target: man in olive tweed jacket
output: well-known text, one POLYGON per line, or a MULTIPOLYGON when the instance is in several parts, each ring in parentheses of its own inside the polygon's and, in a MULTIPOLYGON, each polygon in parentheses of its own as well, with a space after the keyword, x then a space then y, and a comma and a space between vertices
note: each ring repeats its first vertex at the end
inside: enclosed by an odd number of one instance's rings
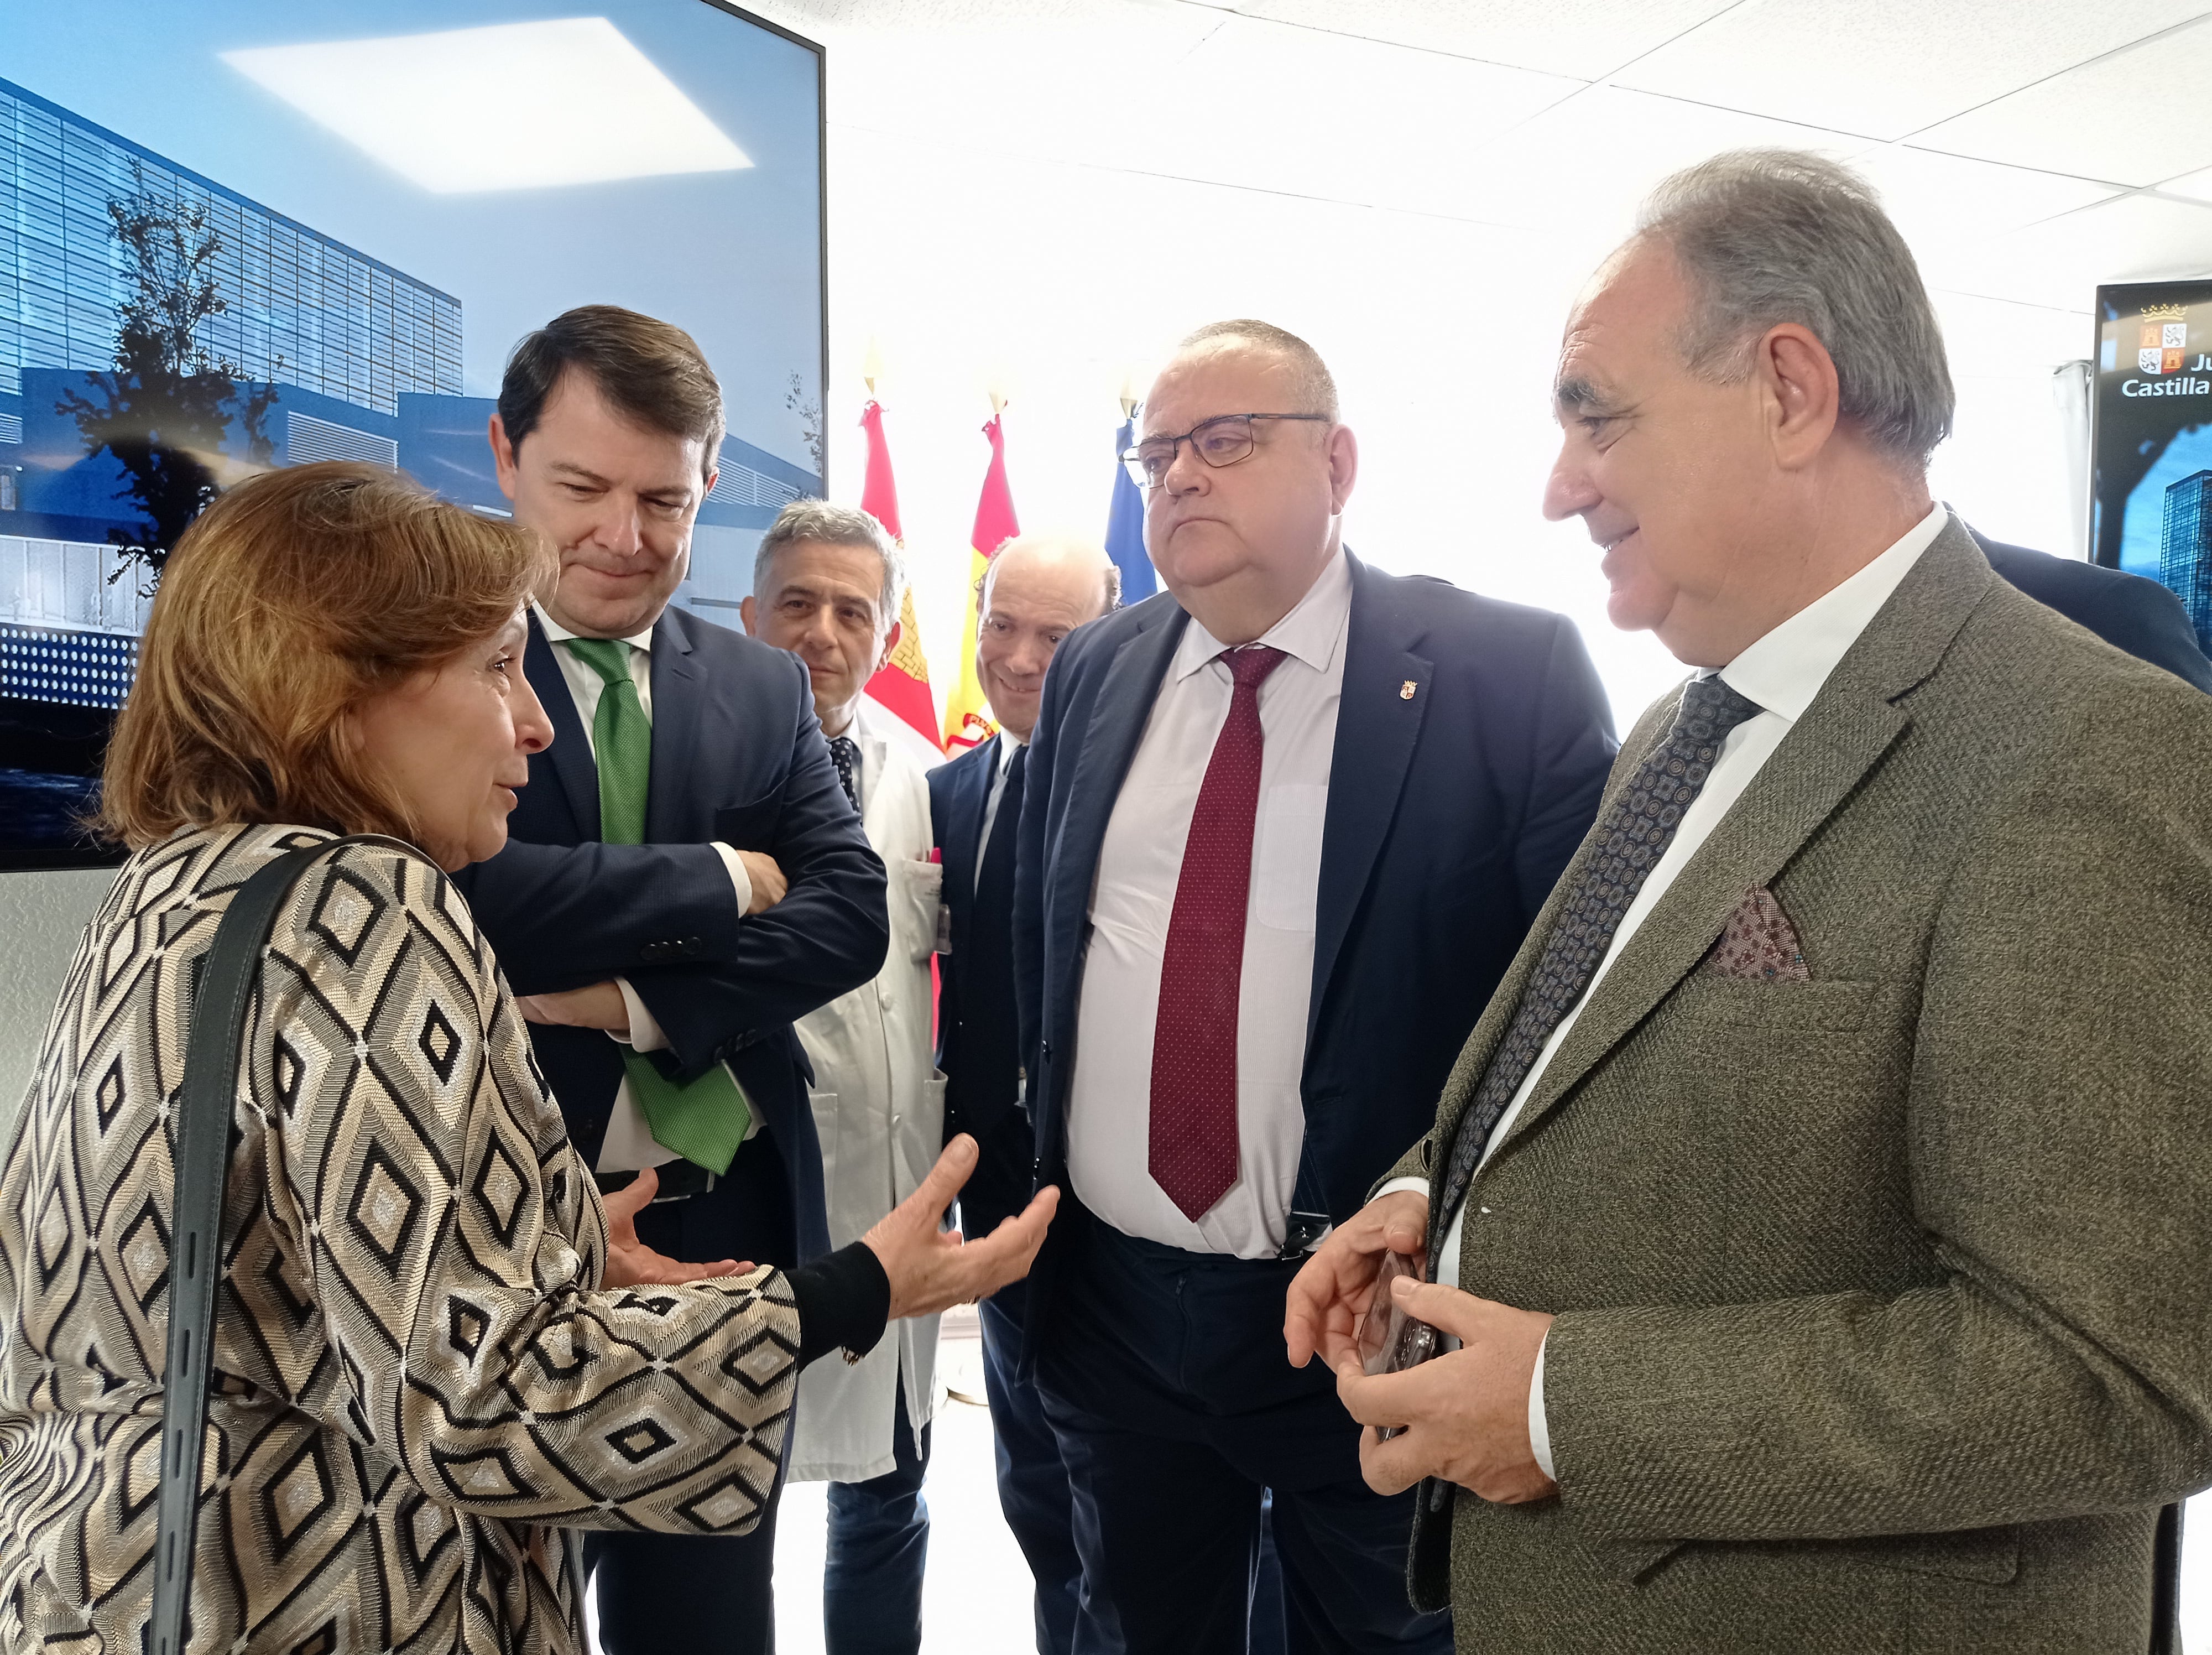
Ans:
MULTIPOLYGON (((1450 1603, 1462 1652, 2129 1652, 2172 1636, 2154 1590, 2160 1509, 2212 1480, 2212 700, 2112 648, 2001 581, 1959 523, 1935 513, 1845 587, 1905 569, 1766 758, 1627 933, 1489 1140, 1461 1206, 1448 1213, 1447 1169, 1469 1109, 1638 772, 1675 723, 1679 695, 1655 704, 1624 744, 1599 820, 1463 1050, 1429 1136, 1408 1153, 1376 1200, 1325 1245, 1291 1293, 1291 1350, 1328 1355, 1355 1417, 1411 1428, 1362 1451, 1378 1488, 1423 1478, 1411 1568, 1417 1602, 1450 1603), (1347 1338, 1385 1242, 1403 1252, 1425 1241, 1439 1281, 1401 1301, 1467 1342, 1466 1350, 1406 1374, 1363 1378, 1347 1338)), ((1818 353, 1813 329, 1777 327, 1760 344, 1774 452, 1788 463, 1818 353)), ((1567 505, 1616 546, 1644 529, 1656 544, 1608 560, 1618 619, 1636 600, 1630 561, 1662 557, 1657 508, 1624 536, 1596 487, 1567 505)), ((1627 422, 1623 445, 1658 431, 1657 401, 1563 377, 1563 410, 1627 422)), ((1826 382, 1850 426, 1855 360, 1839 345, 1826 382)), ((1777 170, 1772 156, 1723 158, 1717 185, 1777 170)), ((1675 651, 1734 678, 1753 653, 1675 651)), ((1656 279, 1693 289, 1701 271, 1685 253, 1656 279)), ((1672 647, 1688 627, 1680 598, 1656 627, 1672 647)), ((1603 341, 1595 301, 1568 338, 1603 341)), ((1805 162, 1820 189, 1850 175, 1805 162)))

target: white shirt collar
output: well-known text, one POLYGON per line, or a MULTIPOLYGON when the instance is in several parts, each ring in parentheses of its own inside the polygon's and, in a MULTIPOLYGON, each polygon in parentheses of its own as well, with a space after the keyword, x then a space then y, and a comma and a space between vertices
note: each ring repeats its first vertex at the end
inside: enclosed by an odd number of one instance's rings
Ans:
POLYGON ((1747 646, 1718 673, 1734 689, 1761 707, 1794 722, 1802 716, 1830 675, 1948 522, 1946 508, 1939 503, 1904 536, 1866 566, 1747 646))
MULTIPOLYGON (((1351 601, 1351 582, 1345 553, 1340 546, 1301 600, 1255 642, 1292 655, 1316 671, 1327 672, 1343 638, 1351 601)), ((1202 667, 1228 648, 1193 617, 1180 644, 1171 668, 1171 677, 1179 681, 1202 667)))
MULTIPOLYGON (((533 602, 532 606, 541 627, 550 642, 557 642, 580 636, 562 626, 552 619, 541 603, 533 602)), ((650 653, 653 627, 649 625, 644 631, 622 640, 638 650, 650 653)))
POLYGON ((1029 744, 1004 728, 998 733, 998 749, 994 768, 998 776, 1004 776, 1010 769, 1015 754, 1029 744))

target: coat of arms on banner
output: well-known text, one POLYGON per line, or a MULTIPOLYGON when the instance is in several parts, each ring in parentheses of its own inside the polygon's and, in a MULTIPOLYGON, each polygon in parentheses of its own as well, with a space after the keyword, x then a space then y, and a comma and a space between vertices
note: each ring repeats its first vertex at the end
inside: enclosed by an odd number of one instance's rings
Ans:
POLYGON ((2171 374, 2181 370, 2185 356, 2188 330, 2185 314, 2177 307, 2154 307, 2144 310, 2139 336, 2138 371, 2147 374, 2171 374))

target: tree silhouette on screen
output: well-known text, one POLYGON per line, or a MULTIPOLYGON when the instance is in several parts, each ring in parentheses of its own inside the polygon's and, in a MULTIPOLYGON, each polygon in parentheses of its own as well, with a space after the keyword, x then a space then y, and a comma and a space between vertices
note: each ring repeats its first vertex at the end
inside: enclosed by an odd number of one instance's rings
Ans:
POLYGON ((134 504, 143 520, 137 527, 112 527, 107 538, 146 571, 149 591, 183 532, 235 473, 274 464, 274 448, 264 428, 277 392, 272 384, 241 386, 238 364, 211 354, 200 337, 206 322, 229 309, 213 274, 224 246, 206 204, 150 186, 142 163, 133 161, 133 192, 106 202, 115 240, 124 251, 130 291, 118 307, 113 371, 87 374, 88 394, 65 391, 56 411, 74 418, 88 456, 109 453, 124 473, 115 498, 134 504), (223 449, 234 423, 246 439, 247 459, 241 468, 223 449))

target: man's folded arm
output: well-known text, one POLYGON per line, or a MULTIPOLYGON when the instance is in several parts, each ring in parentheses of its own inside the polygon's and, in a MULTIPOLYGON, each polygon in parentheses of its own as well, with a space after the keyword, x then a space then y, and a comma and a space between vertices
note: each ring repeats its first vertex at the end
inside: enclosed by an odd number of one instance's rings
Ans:
POLYGON ((2180 687, 2081 709, 2094 733, 1969 850, 1938 915, 1926 970, 1907 1116, 1915 1203, 1946 1274, 1923 1288, 1729 1305, 1622 1307, 1559 1315, 1547 1347, 1546 1403, 1562 1499, 1597 1530, 1621 1538, 1783 1539, 1951 1530, 2157 1506, 2212 1482, 2212 811, 2202 778, 2212 770, 2211 714, 2180 687))
POLYGON ((501 963, 516 995, 565 991, 630 974, 652 964, 659 943, 694 944, 693 962, 708 963, 736 958, 744 921, 725 860, 711 844, 583 844, 562 847, 511 841, 498 855, 452 876, 487 935, 497 939, 501 963))
MULTIPOLYGON (((773 844, 739 846, 772 855, 788 881, 782 901, 745 920, 720 958, 701 965, 684 960, 665 967, 625 974, 665 1034, 672 1054, 686 1079, 704 1072, 738 1041, 757 1031, 787 1024, 873 979, 882 970, 889 942, 885 872, 848 801, 809 705, 796 721, 790 770, 773 844)), ((726 895, 731 884, 717 857, 714 863, 726 895)))

